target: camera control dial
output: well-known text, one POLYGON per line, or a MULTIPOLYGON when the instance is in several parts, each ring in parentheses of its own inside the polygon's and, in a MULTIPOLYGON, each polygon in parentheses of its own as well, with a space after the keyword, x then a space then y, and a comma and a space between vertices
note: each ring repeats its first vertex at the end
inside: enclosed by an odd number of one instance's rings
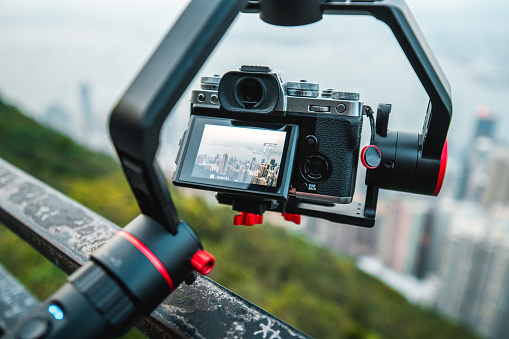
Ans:
POLYGON ((328 88, 321 91, 321 97, 324 98, 331 98, 331 96, 334 91, 334 89, 330 88, 328 88))
POLYGON ((327 178, 331 168, 331 165, 329 160, 323 156, 319 154, 314 154, 305 159, 303 163, 302 168, 303 176, 308 180, 312 182, 319 182, 323 181, 327 178))
POLYGON ((221 79, 221 75, 216 75, 212 76, 205 76, 201 77, 201 88, 204 90, 217 90, 221 79))
POLYGON ((319 84, 307 82, 307 80, 301 80, 298 82, 287 82, 287 91, 288 95, 293 96, 308 97, 315 98, 319 96, 319 84))
POLYGON ((349 92, 343 92, 335 91, 331 93, 331 98, 337 100, 346 100, 357 101, 360 99, 360 95, 359 93, 349 92))

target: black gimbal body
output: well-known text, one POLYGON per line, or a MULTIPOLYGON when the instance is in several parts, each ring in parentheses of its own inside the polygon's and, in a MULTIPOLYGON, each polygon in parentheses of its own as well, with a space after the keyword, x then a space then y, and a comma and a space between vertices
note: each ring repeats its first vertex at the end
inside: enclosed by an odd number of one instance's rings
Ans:
MULTIPOLYGON (((70 276, 66 284, 4 337, 7 338, 52 338, 109 338, 120 336, 143 315, 148 313, 183 281, 191 282, 195 271, 205 274, 212 268, 213 258, 203 251, 201 243, 190 227, 180 220, 171 199, 165 178, 156 161, 161 126, 189 84, 239 12, 259 13, 262 20, 275 25, 294 26, 320 21, 323 14, 356 15, 371 15, 384 22, 390 27, 430 98, 422 131, 414 133, 390 132, 387 128, 390 105, 379 105, 373 145, 377 146, 381 155, 380 166, 366 171, 367 196, 363 209, 354 204, 338 206, 322 206, 296 202, 285 207, 285 212, 302 214, 362 226, 374 226, 378 188, 432 195, 438 193, 445 168, 446 137, 452 114, 452 106, 449 85, 427 45, 405 3, 398 0, 358 1, 294 0, 192 0, 180 17, 119 101, 111 116, 110 133, 126 176, 143 213, 92 256, 89 262, 70 276)), ((222 196, 223 202, 248 207, 249 201, 234 201, 228 196, 222 196)))

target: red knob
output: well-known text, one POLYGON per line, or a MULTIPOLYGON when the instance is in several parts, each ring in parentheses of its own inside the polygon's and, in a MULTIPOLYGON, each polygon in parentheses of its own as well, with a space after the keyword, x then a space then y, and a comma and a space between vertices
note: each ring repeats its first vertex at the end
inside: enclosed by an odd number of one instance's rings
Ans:
POLYGON ((361 156, 360 156, 362 164, 368 169, 373 169, 377 168, 380 164, 382 158, 380 150, 377 146, 373 145, 369 145, 365 147, 364 147, 362 151, 361 152, 361 156))
POLYGON ((206 275, 211 272, 215 262, 215 259, 213 255, 204 250, 198 250, 193 256, 191 260, 191 264, 197 272, 203 275, 206 275))
POLYGON ((234 218, 233 224, 235 225, 239 225, 252 226, 256 224, 262 224, 263 222, 263 215, 260 215, 251 213, 243 212, 239 212, 242 213, 239 215, 235 215, 234 218))
POLYGON ((285 220, 293 222, 298 225, 301 223, 301 215, 297 214, 287 213, 282 213, 282 217, 283 216, 285 220))

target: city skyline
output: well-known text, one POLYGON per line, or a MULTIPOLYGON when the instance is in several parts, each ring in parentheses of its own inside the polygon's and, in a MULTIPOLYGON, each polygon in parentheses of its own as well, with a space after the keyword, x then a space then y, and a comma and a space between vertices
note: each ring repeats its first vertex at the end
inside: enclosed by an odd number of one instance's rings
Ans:
POLYGON ((201 153, 210 155, 227 153, 231 156, 244 160, 251 160, 253 156, 260 157, 270 158, 274 157, 278 163, 280 163, 287 132, 283 131, 257 128, 205 124, 197 154, 201 153))
POLYGON ((222 156, 218 153, 214 156, 206 154, 200 153, 197 157, 191 176, 218 180, 229 181, 265 186, 276 187, 280 168, 280 165, 275 158, 268 159, 262 158, 259 162, 255 156, 250 160, 242 160, 224 153, 222 156))

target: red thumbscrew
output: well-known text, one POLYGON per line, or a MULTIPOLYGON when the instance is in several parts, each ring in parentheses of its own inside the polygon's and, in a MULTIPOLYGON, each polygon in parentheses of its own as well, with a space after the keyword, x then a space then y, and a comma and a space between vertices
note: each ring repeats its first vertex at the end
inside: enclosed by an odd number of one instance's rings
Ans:
POLYGON ((204 250, 198 250, 193 256, 191 260, 191 264, 197 272, 203 275, 206 275, 211 272, 215 262, 215 259, 213 255, 204 250))
POLYGON ((297 214, 287 213, 282 213, 282 217, 283 216, 285 220, 292 222, 293 222, 298 225, 300 225, 301 221, 301 215, 297 214))
POLYGON ((238 215, 236 215, 235 214, 233 223, 235 226, 240 225, 248 226, 252 226, 256 224, 262 224, 263 222, 263 215, 253 214, 254 213, 239 212, 242 214, 238 215))

